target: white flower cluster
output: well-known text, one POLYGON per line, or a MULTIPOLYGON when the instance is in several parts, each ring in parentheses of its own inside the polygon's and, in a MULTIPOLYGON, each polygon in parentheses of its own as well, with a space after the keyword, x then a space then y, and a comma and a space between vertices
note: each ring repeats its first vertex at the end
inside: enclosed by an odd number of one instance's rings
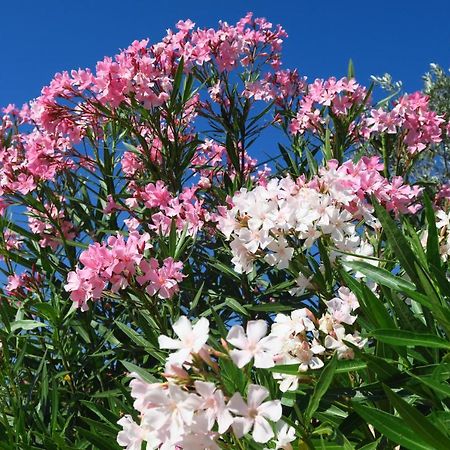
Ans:
MULTIPOLYGON (((354 355, 352 348, 347 345, 347 341, 360 348, 364 346, 367 340, 361 338, 358 332, 350 333, 346 331, 345 324, 352 325, 358 317, 351 314, 360 306, 354 294, 347 287, 341 287, 338 292, 338 296, 327 302, 327 312, 317 321, 310 309, 304 308, 293 311, 290 315, 277 314, 271 327, 270 335, 267 335, 268 326, 264 320, 248 321, 246 331, 239 325, 234 325, 228 333, 227 340, 235 348, 228 353, 234 362, 240 369, 253 360, 253 366, 257 368, 269 368, 279 365, 298 365, 299 374, 308 370, 319 369, 325 365, 323 359, 336 351, 339 359, 353 359, 354 355)), ((274 373, 274 377, 279 380, 279 385, 282 392, 298 389, 299 376, 274 373)))
POLYGON ((450 255, 450 212, 446 212, 441 209, 436 212, 436 217, 438 220, 436 226, 438 230, 439 238, 439 250, 440 254, 444 261, 447 261, 450 255))
POLYGON ((282 408, 280 400, 265 401, 270 394, 265 387, 254 384, 248 384, 246 401, 238 391, 227 396, 214 382, 193 379, 189 371, 197 364, 199 359, 214 367, 214 363, 209 354, 211 349, 205 344, 209 337, 209 324, 207 319, 202 318, 194 325, 184 315, 172 326, 179 339, 172 339, 166 336, 159 336, 160 347, 176 350, 168 357, 165 376, 169 380, 165 383, 147 383, 136 373, 131 374, 134 378, 131 382, 131 395, 135 399, 134 407, 140 414, 140 424, 135 423, 130 416, 126 415, 118 422, 123 428, 116 438, 119 444, 129 450, 140 450, 142 443, 146 442, 146 449, 220 450, 220 445, 216 442, 226 433, 233 433, 235 440, 249 434, 256 443, 266 443, 271 441, 271 448, 288 450, 292 448, 289 443, 295 439, 295 431, 281 420, 282 408))
MULTIPOLYGON (((373 247, 361 238, 355 225, 364 217, 367 223, 376 224, 369 204, 360 200, 353 190, 349 190, 338 176, 329 171, 316 183, 304 184, 301 179, 295 182, 289 177, 270 180, 266 186, 258 186, 249 191, 244 188, 233 196, 231 209, 225 210, 219 220, 219 228, 231 242, 234 268, 238 273, 251 273, 255 259, 262 258, 270 265, 282 269, 287 268, 294 254, 294 248, 310 249, 321 236, 330 240, 331 245, 340 252, 369 256, 373 255, 373 247)), ((337 253, 332 251, 331 258, 335 258, 337 253)))
MULTIPOLYGON (((282 407, 279 399, 265 401, 270 393, 265 387, 250 382, 244 399, 240 392, 225 392, 221 382, 218 358, 230 358, 239 369, 250 364, 256 368, 269 368, 281 364, 298 365, 299 375, 304 371, 324 367, 323 358, 337 351, 339 358, 353 358, 352 349, 346 345, 345 340, 361 348, 365 343, 357 333, 346 333, 345 324, 353 324, 356 318, 353 312, 359 306, 355 296, 346 287, 340 287, 339 296, 327 302, 328 311, 317 321, 311 311, 305 308, 294 311, 289 315, 278 314, 267 336, 268 324, 263 320, 248 321, 245 332, 241 325, 232 325, 225 339, 233 348, 223 342, 223 351, 213 350, 207 343, 209 336, 209 321, 203 317, 193 325, 187 317, 182 316, 172 325, 178 340, 161 334, 159 342, 161 348, 173 350, 167 359, 164 375, 168 381, 163 383, 147 383, 137 373, 132 373, 131 394, 135 400, 134 407, 140 414, 140 424, 135 423, 129 415, 125 416, 118 422, 124 429, 118 434, 117 442, 128 450, 140 450, 142 442, 146 442, 146 449, 216 450, 220 448, 219 440, 228 441, 248 435, 257 443, 269 444, 271 449, 291 450, 296 431, 281 420, 282 407)), ((280 391, 297 390, 299 376, 274 373, 274 378, 279 379, 280 391)))

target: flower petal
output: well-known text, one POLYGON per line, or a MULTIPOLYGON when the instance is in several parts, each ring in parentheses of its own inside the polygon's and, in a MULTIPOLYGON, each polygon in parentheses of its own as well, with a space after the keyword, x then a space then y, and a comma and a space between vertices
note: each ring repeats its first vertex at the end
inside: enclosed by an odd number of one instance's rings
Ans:
POLYGON ((228 407, 233 413, 238 414, 243 416, 247 415, 248 411, 248 407, 246 403, 244 401, 240 393, 236 392, 231 398, 228 404, 228 407))
POLYGON ((248 341, 243 328, 239 325, 233 325, 228 333, 226 340, 230 343, 235 347, 242 349, 246 348, 248 344, 248 341))
POLYGON ((255 442, 261 443, 265 443, 269 441, 274 435, 273 429, 267 420, 260 416, 256 416, 252 436, 255 442))
POLYGON ((191 335, 192 331, 192 325, 188 318, 185 316, 180 316, 178 320, 172 325, 173 330, 182 341, 187 337, 191 335))
POLYGON ((247 399, 249 407, 250 408, 258 408, 266 397, 269 395, 269 392, 265 387, 253 384, 250 384, 248 388, 248 392, 247 399))
POLYGON ((251 352, 247 350, 231 350, 229 353, 231 358, 234 363, 238 368, 242 368, 246 365, 252 360, 253 356, 252 352, 251 352))
POLYGON ((272 354, 265 352, 259 352, 254 355, 254 367, 259 368, 269 368, 274 366, 275 364, 274 363, 272 354))
POLYGON ((268 326, 266 321, 262 320, 255 320, 253 321, 249 321, 247 324, 246 332, 247 331, 248 340, 255 343, 260 341, 267 333, 267 328, 268 326))
POLYGON ((168 336, 162 335, 158 337, 158 343, 160 348, 163 349, 177 349, 181 348, 181 341, 170 338, 168 336))
POLYGON ((242 437, 250 431, 253 424, 253 420, 245 417, 236 417, 233 422, 232 427, 233 430, 236 436, 236 437, 240 438, 242 437))
POLYGON ((258 410, 258 414, 275 422, 279 420, 280 420, 282 413, 282 408, 281 403, 278 399, 273 401, 269 401, 264 403, 259 406, 258 410))

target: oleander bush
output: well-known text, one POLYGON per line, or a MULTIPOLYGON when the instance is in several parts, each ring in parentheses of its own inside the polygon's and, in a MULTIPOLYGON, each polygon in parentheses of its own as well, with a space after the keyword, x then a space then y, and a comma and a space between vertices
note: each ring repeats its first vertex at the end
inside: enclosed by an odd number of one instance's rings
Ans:
POLYGON ((450 282, 448 260, 450 253, 450 188, 443 178, 429 177, 422 162, 450 136, 448 117, 435 111, 424 93, 387 92, 357 83, 351 62, 347 77, 310 80, 282 66, 281 48, 285 30, 249 13, 234 26, 221 21, 217 29, 199 29, 189 20, 181 21, 157 44, 137 40, 115 56, 98 61, 96 68, 58 73, 38 97, 22 107, 5 106, 0 124, 0 271, 0 449, 191 449, 450 449, 450 395, 450 282))

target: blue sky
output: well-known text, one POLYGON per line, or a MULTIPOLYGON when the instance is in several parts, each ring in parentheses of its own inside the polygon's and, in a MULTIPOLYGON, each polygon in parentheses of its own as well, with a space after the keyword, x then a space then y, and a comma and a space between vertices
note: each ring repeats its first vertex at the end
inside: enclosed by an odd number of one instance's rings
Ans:
POLYGON ((354 60, 358 81, 368 84, 371 74, 391 73, 395 79, 401 79, 408 91, 421 89, 421 76, 427 69, 430 62, 437 62, 446 68, 450 67, 450 0, 397 0, 360 1, 330 0, 248 1, 228 0, 224 1, 188 0, 155 1, 149 0, 79 0, 75 2, 51 0, 31 0, 13 1, 3 0, 1 7, 0 41, 2 61, 0 73, 0 106, 12 102, 20 104, 38 95, 41 87, 49 82, 55 72, 78 67, 91 67, 105 55, 112 55, 135 39, 148 37, 154 42, 160 40, 167 28, 172 27, 178 19, 192 18, 199 26, 215 26, 220 19, 233 23, 249 11, 284 26, 289 35, 284 48, 284 66, 297 69, 310 78, 345 75, 349 57, 354 60))

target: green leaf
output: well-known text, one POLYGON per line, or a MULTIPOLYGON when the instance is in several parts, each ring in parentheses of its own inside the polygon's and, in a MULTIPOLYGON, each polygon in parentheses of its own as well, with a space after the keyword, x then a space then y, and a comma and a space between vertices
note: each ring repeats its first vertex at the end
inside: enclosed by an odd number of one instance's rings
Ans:
POLYGON ((139 346, 145 348, 149 348, 154 349, 153 345, 140 335, 134 330, 125 324, 124 324, 120 322, 116 321, 116 325, 135 343, 139 346))
MULTIPOLYGON (((367 361, 368 368, 375 374, 377 375, 378 380, 385 380, 400 376, 401 374, 397 367, 397 363, 393 364, 389 362, 384 358, 369 354, 369 353, 359 351, 359 356, 363 359, 367 361)), ((357 352, 359 350, 354 350, 357 352)))
POLYGON ((428 195, 424 194, 423 199, 425 207, 425 212, 427 220, 428 227, 427 248, 427 257, 429 264, 437 267, 441 267, 441 259, 439 249, 439 243, 438 234, 436 226, 435 213, 432 206, 428 195))
POLYGON ((361 296, 363 300, 364 304, 365 314, 373 317, 373 319, 377 325, 377 328, 393 328, 395 324, 386 307, 382 301, 363 283, 361 286, 361 296))
POLYGON ((246 309, 257 312, 270 312, 272 313, 284 311, 291 311, 294 309, 292 306, 284 305, 277 303, 260 303, 262 304, 252 305, 251 304, 243 305, 246 309))
POLYGON ((154 383, 158 382, 158 380, 146 370, 132 363, 122 360, 120 361, 122 364, 129 372, 134 372, 138 374, 143 380, 149 383, 154 383))
POLYGON ((355 411, 368 423, 372 425, 380 432, 384 434, 387 438, 396 443, 401 445, 410 450, 431 450, 428 444, 421 441, 418 437, 415 431, 404 424, 403 420, 399 418, 380 410, 375 409, 355 402, 353 402, 352 405, 355 411))
POLYGON ((112 412, 101 406, 89 401, 81 400, 81 403, 91 410, 101 419, 110 424, 112 428, 116 429, 120 429, 119 428, 116 423, 117 423, 117 417, 112 412))
POLYGON ((397 329, 378 329, 370 332, 370 334, 378 340, 392 345, 401 346, 421 346, 431 348, 437 348, 450 349, 450 342, 433 334, 417 333, 405 330, 397 329))
POLYGON ((236 299, 229 297, 228 296, 225 300, 225 304, 231 308, 234 311, 247 317, 249 317, 249 314, 245 307, 240 304, 236 299))
POLYGON ((423 384, 437 392, 446 396, 446 398, 450 398, 450 386, 448 383, 442 382, 436 380, 431 377, 417 376, 409 372, 408 372, 410 376, 419 381, 423 384))
POLYGON ((324 157, 325 161, 330 161, 328 160, 332 159, 332 152, 331 148, 330 135, 331 133, 329 128, 327 126, 325 136, 325 142, 323 148, 324 157))
POLYGON ((241 282, 240 276, 234 270, 227 266, 223 263, 217 260, 209 261, 209 265, 215 268, 221 273, 228 276, 233 279, 237 281, 241 282))
POLYGON ((385 385, 383 387, 392 406, 394 407, 405 422, 416 434, 419 437, 431 447, 440 450, 446 450, 450 449, 450 439, 445 435, 425 416, 385 385))
POLYGON ((351 58, 350 57, 348 64, 347 74, 347 78, 350 79, 355 78, 355 71, 353 62, 351 58))
POLYGON ((77 429, 82 436, 95 446, 94 448, 100 450, 123 450, 115 441, 110 438, 112 437, 106 437, 99 433, 92 432, 82 428, 78 427, 77 429))
POLYGON ((399 277, 394 275, 390 272, 386 270, 372 265, 364 261, 346 261, 344 265, 349 267, 362 273, 367 277, 374 281, 397 291, 410 290, 415 290, 416 286, 412 283, 399 277))
POLYGON ((367 367, 367 363, 363 361, 353 360, 338 360, 337 368, 336 369, 336 373, 344 373, 353 372, 366 369, 367 367))
POLYGON ((335 353, 332 359, 328 363, 324 369, 323 369, 307 407, 305 414, 306 421, 309 422, 318 408, 321 399, 327 391, 333 379, 337 366, 337 357, 335 353))
POLYGON ((378 448, 379 443, 380 443, 381 438, 380 436, 375 442, 367 444, 359 448, 358 450, 377 450, 378 448))
POLYGON ((420 284, 414 265, 417 260, 406 238, 384 207, 379 204, 375 198, 373 198, 373 205, 375 209, 377 218, 380 220, 390 246, 403 267, 415 285, 419 286, 420 284))
POLYGON ((43 327, 47 327, 48 325, 42 322, 35 321, 31 320, 15 320, 11 325, 11 331, 13 332, 20 329, 21 330, 32 330, 36 328, 43 327))
POLYGON ((299 375, 299 364, 282 364, 272 367, 268 368, 267 370, 274 373, 279 373, 291 375, 299 375))
POLYGON ((191 311, 195 309, 196 307, 197 306, 202 294, 204 286, 204 282, 203 282, 196 294, 190 305, 190 307, 191 311))

